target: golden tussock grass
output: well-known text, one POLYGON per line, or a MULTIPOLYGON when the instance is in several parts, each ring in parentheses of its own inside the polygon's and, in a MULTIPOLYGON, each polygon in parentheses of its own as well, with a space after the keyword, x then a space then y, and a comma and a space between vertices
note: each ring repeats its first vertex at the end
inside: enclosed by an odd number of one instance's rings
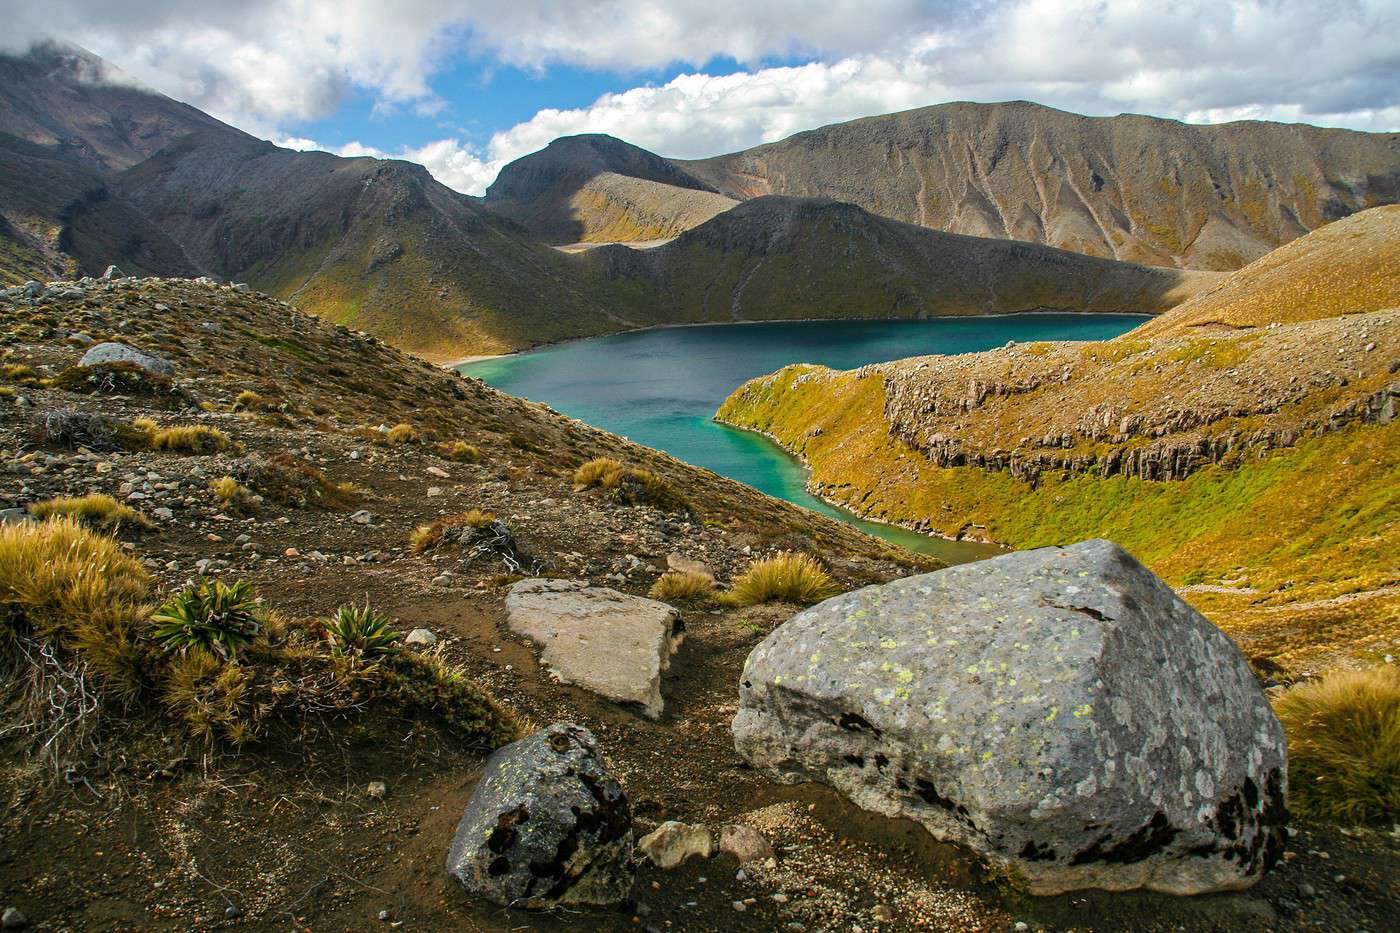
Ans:
POLYGON ((1337 671, 1319 680, 1293 686, 1275 704, 1288 737, 1290 807, 1309 815, 1349 823, 1389 823, 1400 817, 1400 671, 1390 666, 1379 666, 1360 671, 1337 671))
POLYGON ((65 517, 73 519, 91 527, 103 529, 116 529, 124 525, 145 528, 153 527, 152 522, 140 513, 105 494, 92 494, 80 497, 58 497, 34 503, 29 506, 30 513, 40 520, 55 517, 65 517))
POLYGON ((714 580, 707 574, 689 571, 669 571, 658 578, 649 590, 650 598, 665 602, 678 601, 702 601, 710 599, 714 592, 714 580))
POLYGON ((781 552, 775 555, 755 561, 744 574, 734 580, 730 590, 725 596, 725 601, 733 605, 746 606, 770 602, 783 602, 806 606, 839 594, 840 588, 816 559, 806 554, 790 552, 781 552))

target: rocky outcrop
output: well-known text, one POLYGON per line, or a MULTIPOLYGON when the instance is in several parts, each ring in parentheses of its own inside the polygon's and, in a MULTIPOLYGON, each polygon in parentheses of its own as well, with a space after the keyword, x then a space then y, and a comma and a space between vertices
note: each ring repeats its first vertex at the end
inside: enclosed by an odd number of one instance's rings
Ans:
POLYGON ((849 593, 810 608, 775 630, 749 655, 732 732, 740 755, 785 783, 814 780, 830 784, 865 809, 918 821, 941 839, 963 843, 1042 894, 1092 887, 1120 890, 1140 887, 1181 894, 1249 887, 1273 864, 1285 841, 1286 750, 1282 729, 1235 644, 1115 544, 1097 539, 1069 547, 1022 552, 849 593))
POLYGON ((658 718, 662 713, 661 678, 684 637, 679 611, 667 604, 578 581, 532 578, 513 584, 505 602, 508 628, 541 646, 541 661, 564 683, 575 684, 623 704, 636 705, 648 718, 658 718))
POLYGON ((592 733, 576 724, 558 723, 498 750, 490 758, 459 823, 447 860, 447 870, 470 893, 501 905, 528 908, 547 908, 562 905, 608 906, 628 899, 635 875, 630 804, 622 787, 609 773, 592 733))

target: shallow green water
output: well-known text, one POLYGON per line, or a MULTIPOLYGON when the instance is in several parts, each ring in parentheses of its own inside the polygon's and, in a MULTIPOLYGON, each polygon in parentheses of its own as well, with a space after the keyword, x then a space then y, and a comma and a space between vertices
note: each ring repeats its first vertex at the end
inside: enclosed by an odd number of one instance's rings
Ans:
POLYGON ((846 369, 915 355, 964 353, 988 349, 1013 341, 1107 339, 1127 331, 1145 319, 1135 315, 1037 314, 982 318, 947 318, 924 321, 829 321, 687 327, 656 329, 568 343, 518 355, 466 365, 461 370, 504 391, 546 403, 561 412, 750 485, 766 493, 847 521, 866 531, 953 562, 985 557, 991 549, 971 542, 952 542, 862 520, 806 493, 804 467, 765 437, 720 425, 710 419, 723 400, 744 381, 800 361, 846 369))

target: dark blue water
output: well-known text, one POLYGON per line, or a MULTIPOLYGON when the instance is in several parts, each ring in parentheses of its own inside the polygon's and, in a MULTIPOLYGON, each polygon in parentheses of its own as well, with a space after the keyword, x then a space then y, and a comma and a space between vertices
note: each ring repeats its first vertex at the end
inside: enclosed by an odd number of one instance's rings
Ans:
POLYGON ((464 366, 461 370, 509 393, 543 402, 566 414, 748 484, 764 492, 835 517, 919 551, 957 562, 986 556, 990 549, 968 542, 951 542, 864 520, 813 497, 805 489, 806 473, 800 463, 762 436, 721 426, 710 419, 723 400, 744 381, 801 361, 844 369, 916 355, 965 353, 994 348, 1013 341, 1110 339, 1144 321, 1137 315, 1035 314, 980 318, 946 318, 924 321, 825 321, 663 328, 584 340, 464 366))

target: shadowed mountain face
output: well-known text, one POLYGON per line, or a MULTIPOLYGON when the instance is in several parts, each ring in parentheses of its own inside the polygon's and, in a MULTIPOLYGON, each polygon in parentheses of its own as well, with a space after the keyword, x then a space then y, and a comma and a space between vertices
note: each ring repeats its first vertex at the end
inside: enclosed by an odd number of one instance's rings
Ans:
POLYGON ((154 154, 167 144, 197 130, 219 129, 241 136, 247 135, 188 105, 173 100, 144 87, 101 58, 74 46, 49 42, 35 47, 25 56, 0 55, 0 131, 50 149, 54 157, 102 173, 122 170, 154 154))
POLYGON ((855 203, 875 213, 943 231, 1044 243, 1083 253, 1157 265, 1232 270, 1332 220, 1369 207, 1400 201, 1400 136, 1251 121, 1203 127, 1138 115, 1093 119, 1025 102, 1000 104, 953 103, 828 126, 734 154, 676 164, 735 199, 771 194, 824 197, 855 203))
POLYGON ((703 222, 735 203, 669 160, 607 135, 590 134, 559 138, 544 149, 508 164, 486 192, 485 203, 493 210, 522 224, 540 239, 555 244, 640 241, 670 238, 703 222))
POLYGON ((1161 312, 1215 282, 1218 274, 1154 268, 1096 258, 1034 244, 948 234, 876 216, 854 205, 822 200, 767 196, 744 202, 663 246, 643 251, 617 246, 601 247, 575 258, 592 270, 598 290, 614 292, 613 306, 625 306, 629 296, 646 296, 633 311, 641 314, 649 305, 665 319, 677 321, 728 321, 808 318, 904 318, 1046 310, 1161 312))

